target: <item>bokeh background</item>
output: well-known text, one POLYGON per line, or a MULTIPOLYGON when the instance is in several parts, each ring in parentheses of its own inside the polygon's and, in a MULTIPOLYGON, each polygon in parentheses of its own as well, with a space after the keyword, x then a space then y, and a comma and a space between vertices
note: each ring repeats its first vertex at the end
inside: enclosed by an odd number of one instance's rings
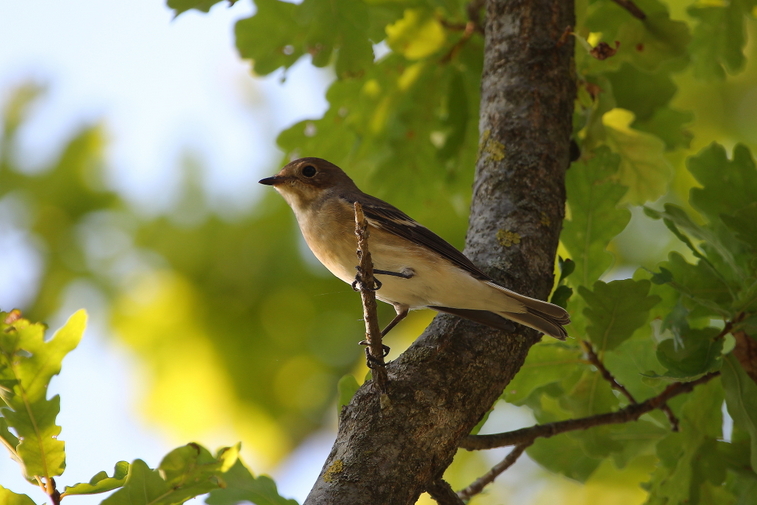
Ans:
MULTIPOLYGON (((321 116, 327 109, 324 93, 334 78, 330 68, 316 69, 304 58, 287 71, 256 78, 234 48, 233 23, 254 13, 251 3, 219 4, 206 14, 190 11, 176 18, 159 0, 105 1, 0 2, 0 105, 3 121, 0 143, 0 309, 20 308, 29 319, 46 321, 53 330, 78 308, 86 307, 91 321, 81 346, 67 358, 51 392, 62 395, 61 416, 68 468, 59 484, 79 483, 123 460, 142 458, 154 467, 171 448, 195 440, 211 448, 243 442, 243 456, 253 472, 273 474, 282 495, 304 499, 334 439, 338 379, 350 373, 361 383, 366 372, 357 342, 363 333, 358 295, 319 266, 302 242, 289 210, 272 189, 258 186, 256 181, 279 170, 285 155, 275 147, 278 133, 296 122, 321 116)), ((737 140, 757 149, 757 68, 749 57, 747 71, 722 83, 699 84, 689 73, 679 74, 675 107, 692 112, 690 147, 667 154, 675 173, 672 189, 682 201, 692 182, 682 167, 684 158, 715 139, 730 148, 737 140)), ((473 164, 471 157, 454 170, 417 172, 418 185, 368 169, 351 173, 361 187, 402 207, 458 247, 463 246, 473 164)), ((524 457, 490 492, 501 502, 555 502, 641 503, 645 494, 626 476, 613 484, 612 468, 602 468, 586 487, 549 475, 524 457)), ((628 277, 638 265, 655 265, 674 245, 661 223, 648 220, 636 209, 630 225, 613 245, 617 263, 608 278, 628 277)), ((456 488, 474 479, 503 456, 499 450, 482 455, 462 454, 452 471, 456 488)), ((392 333, 389 343, 395 356, 421 331, 434 314, 419 311, 392 333)), ((488 421, 500 431, 532 423, 529 412, 502 403, 488 421)), ((0 456, 0 483, 16 491, 34 494, 11 460, 0 456)), ((673 18, 686 16, 684 2, 671 2, 673 18)), ((392 308, 382 306, 381 319, 391 318, 392 308)), ((755 38, 755 20, 748 25, 751 42, 755 38)), ((746 54, 755 56, 753 41, 746 54)))

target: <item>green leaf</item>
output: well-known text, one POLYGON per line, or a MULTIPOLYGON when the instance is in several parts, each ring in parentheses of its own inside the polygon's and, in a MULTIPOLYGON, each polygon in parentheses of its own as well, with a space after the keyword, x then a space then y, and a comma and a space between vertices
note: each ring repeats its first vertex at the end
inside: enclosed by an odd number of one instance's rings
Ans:
POLYGON ((567 277, 575 271, 575 262, 569 258, 564 259, 560 256, 558 256, 558 263, 560 271, 560 277, 557 284, 561 284, 565 279, 567 277))
POLYGON ((158 471, 150 469, 144 461, 138 459, 131 462, 124 486, 101 502, 101 505, 149 505, 182 503, 182 500, 171 501, 170 497, 173 490, 160 475, 158 471))
POLYGON ((656 200, 666 192, 672 176, 672 167, 663 155, 665 146, 659 138, 629 127, 634 120, 633 112, 617 108, 607 112, 601 120, 606 128, 606 141, 613 151, 620 155, 619 178, 620 183, 629 188, 622 201, 637 205, 656 200))
POLYGON ((235 505, 242 502, 250 502, 256 505, 298 505, 295 500, 282 498, 278 493, 276 484, 270 477, 262 475, 255 478, 241 461, 237 461, 224 475, 225 487, 212 491, 206 501, 207 505, 235 505))
POLYGON ((684 295, 683 304, 694 312, 694 317, 701 317, 707 315, 725 317, 729 317, 734 298, 729 287, 723 279, 712 267, 702 260, 694 265, 687 262, 682 255, 676 252, 671 252, 668 257, 668 261, 660 264, 660 269, 665 272, 664 279, 670 279, 671 286, 684 295))
POLYGON ((576 265, 574 273, 569 280, 576 285, 590 285, 602 275, 612 264, 612 254, 606 251, 610 240, 623 230, 630 220, 631 214, 627 209, 618 209, 617 205, 628 189, 614 181, 617 172, 620 158, 606 147, 600 147, 589 160, 583 159, 572 164, 566 176, 566 186, 571 217, 564 224, 561 240, 570 253, 576 265))
POLYGON ((564 308, 567 308, 568 299, 569 300, 573 293, 573 289, 564 285, 562 285, 557 287, 551 297, 550 302, 564 308))
POLYGON ((645 213, 649 216, 657 219, 662 218, 670 231, 687 246, 694 256, 705 262, 719 277, 724 278, 723 273, 718 271, 715 264, 725 262, 729 271, 729 277, 740 278, 746 276, 736 257, 738 253, 733 246, 731 238, 720 233, 711 226, 701 226, 694 222, 684 210, 674 204, 666 204, 663 212, 656 211, 646 208, 645 213), (681 230, 682 229, 703 243, 704 247, 712 252, 716 252, 717 256, 703 254, 681 230))
POLYGON ((707 4, 694 5, 688 8, 688 14, 700 21, 694 29, 690 49, 695 76, 704 79, 725 79, 726 73, 735 74, 744 69, 746 61, 743 51, 746 42, 745 25, 746 17, 749 13, 748 1, 734 0, 717 5, 707 4))
POLYGON ((0 485, 0 504, 5 505, 36 505, 34 501, 28 496, 24 494, 18 494, 12 491, 7 489, 0 485))
POLYGON ((18 437, 19 442, 15 449, 14 459, 21 462, 24 475, 28 480, 34 480, 38 477, 48 479, 62 474, 65 467, 64 441, 56 439, 62 429, 54 423, 60 408, 58 395, 48 400, 46 396, 48 386, 52 377, 60 372, 62 359, 78 345, 86 325, 86 313, 81 309, 70 317, 64 326, 57 331, 49 341, 44 340, 44 325, 31 323, 21 318, 19 312, 0 313, 0 378, 6 386, 0 388, 0 395, 6 406, 0 408, 9 428, 13 429, 18 437))
POLYGON ((725 398, 728 411, 736 424, 748 433, 751 440, 751 469, 757 473, 757 385, 745 372, 733 355, 729 354, 724 360, 721 379, 725 393, 725 398))
POLYGON ((636 5, 647 15, 643 21, 631 16, 628 11, 613 2, 594 2, 586 26, 593 32, 601 33, 603 40, 611 44, 615 41, 620 42, 615 64, 626 61, 643 70, 654 73, 663 66, 682 70, 687 61, 687 47, 691 39, 687 23, 670 19, 667 5, 656 0, 636 0, 636 5))
POLYGON ((277 0, 255 0, 257 11, 251 18, 241 19, 235 24, 235 36, 237 48, 242 58, 252 59, 254 72, 259 75, 266 75, 276 70, 280 67, 288 68, 296 62, 305 52, 304 42, 305 38, 304 31, 299 30, 295 15, 298 5, 277 0))
POLYGON ((661 139, 665 144, 665 148, 669 151, 680 147, 685 148, 689 148, 693 135, 691 132, 685 129, 685 125, 692 123, 694 119, 693 113, 688 111, 681 111, 664 106, 658 109, 647 119, 642 120, 638 116, 631 126, 636 130, 648 133, 661 139))
MULTIPOLYGON (((193 9, 208 13, 211 7, 223 0, 167 0, 167 6, 175 11, 175 15, 177 16, 186 11, 193 9)), ((236 0, 230 0, 232 5, 236 0)))
POLYGON ((689 170, 703 187, 690 189, 690 202, 694 208, 703 213, 710 221, 715 223, 719 221, 722 214, 733 215, 744 207, 757 202, 757 168, 748 148, 742 144, 738 144, 734 147, 732 160, 728 160, 725 149, 721 145, 714 143, 699 152, 698 155, 687 158, 687 165, 689 170))
POLYGON ((72 486, 66 486, 63 495, 95 494, 110 491, 124 485, 129 469, 129 463, 125 461, 120 461, 116 463, 112 477, 109 477, 105 471, 98 472, 88 483, 79 483, 72 486))
POLYGON ((537 388, 552 383, 561 381, 579 369, 582 363, 580 349, 560 343, 542 343, 531 348, 524 364, 513 379, 508 385, 501 398, 516 405, 522 405, 525 400, 537 388))
POLYGON ((591 341, 601 352, 613 349, 627 339, 648 320, 650 309, 660 302, 660 298, 656 295, 648 295, 651 284, 648 280, 623 279, 606 283, 599 281, 595 282, 591 291, 583 286, 579 287, 579 294, 586 300, 588 307, 584 310, 584 314, 590 322, 586 329, 588 335, 591 341))
POLYGON ((221 449, 216 456, 211 455, 207 450, 197 444, 192 443, 173 450, 163 459, 158 470, 151 470, 144 461, 137 459, 129 467, 125 482, 121 488, 103 501, 101 505, 169 505, 180 504, 190 499, 219 488, 224 484, 224 474, 238 462, 239 445, 221 449))
POLYGON ((722 359, 721 352, 723 343, 721 339, 714 340, 719 332, 716 328, 707 328, 703 329, 692 329, 682 332, 680 339, 681 345, 674 339, 663 340, 657 347, 657 356, 660 363, 667 368, 666 377, 681 378, 695 377, 719 368, 722 359))
POLYGON ((356 393, 360 386, 355 378, 353 374, 346 374, 340 379, 337 385, 338 391, 338 395, 337 414, 339 414, 344 406, 348 405, 356 393))
POLYGON ((281 67, 288 68, 306 53, 311 54, 313 66, 323 67, 332 62, 332 55, 337 51, 335 69, 339 78, 353 77, 360 74, 373 63, 374 56, 371 42, 368 37, 370 26, 369 9, 362 0, 304 0, 300 5, 276 0, 256 0, 257 11, 253 17, 238 21, 235 28, 237 47, 242 57, 253 60, 253 69, 260 75, 266 75, 281 67))
POLYGON ((601 463, 600 459, 587 456, 578 440, 573 439, 564 434, 549 438, 540 438, 530 447, 526 451, 531 458, 545 468, 579 482, 585 482, 594 472, 601 463))
POLYGON ((648 120, 653 116, 655 112, 668 104, 677 91, 677 87, 671 78, 669 73, 662 71, 652 74, 644 72, 625 62, 617 72, 609 72, 605 74, 612 85, 612 91, 616 101, 616 107, 627 110, 633 113, 637 122, 648 120))
POLYGON ((721 219, 735 234, 736 238, 751 246, 752 248, 757 249, 757 202, 753 202, 735 212, 733 215, 721 214, 721 219))
POLYGON ((402 55, 409 60, 418 60, 429 56, 440 50, 445 42, 446 34, 441 24, 431 10, 417 8, 419 9, 406 9, 403 18, 386 27, 387 43, 392 50, 402 55))
POLYGON ((722 417, 720 413, 723 401, 722 390, 716 380, 697 387, 687 396, 680 416, 681 432, 671 433, 657 444, 657 453, 660 463, 653 473, 651 482, 644 485, 650 492, 650 504, 695 504, 700 503, 702 487, 708 480, 717 481, 723 477, 725 464, 722 454, 717 448, 717 439, 722 436, 722 417))

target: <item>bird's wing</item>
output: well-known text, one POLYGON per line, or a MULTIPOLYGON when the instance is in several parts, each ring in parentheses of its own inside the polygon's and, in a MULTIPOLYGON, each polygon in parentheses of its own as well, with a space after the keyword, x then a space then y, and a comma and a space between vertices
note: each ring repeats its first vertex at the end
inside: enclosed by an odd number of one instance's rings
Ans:
MULTIPOLYGON (((475 277, 482 280, 491 280, 491 278, 479 270, 470 260, 454 247, 443 239, 395 207, 377 198, 363 194, 360 199, 365 217, 370 225, 431 249, 458 267, 468 272, 475 277)), ((355 198, 345 195, 344 199, 354 205, 355 198)))

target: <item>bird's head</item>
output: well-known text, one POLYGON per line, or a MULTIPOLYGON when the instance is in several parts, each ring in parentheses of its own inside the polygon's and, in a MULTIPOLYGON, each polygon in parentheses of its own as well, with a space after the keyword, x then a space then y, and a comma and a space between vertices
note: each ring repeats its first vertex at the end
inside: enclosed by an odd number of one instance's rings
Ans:
POLYGON ((286 165, 274 176, 262 179, 258 183, 272 186, 281 194, 293 209, 297 210, 308 206, 334 191, 353 191, 357 189, 351 178, 337 166, 323 159, 312 157, 308 157, 295 160, 286 165))

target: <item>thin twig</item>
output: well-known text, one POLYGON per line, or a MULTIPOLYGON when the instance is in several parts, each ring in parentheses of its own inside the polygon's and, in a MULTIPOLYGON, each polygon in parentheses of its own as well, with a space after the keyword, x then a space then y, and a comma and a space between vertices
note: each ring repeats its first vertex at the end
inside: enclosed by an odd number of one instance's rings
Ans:
POLYGON ((646 18, 646 14, 631 0, 614 0, 618 5, 625 9, 635 17, 640 20, 644 21, 646 18))
POLYGON ((375 292, 376 286, 371 256, 368 246, 369 233, 366 220, 360 202, 354 202, 355 220, 355 231, 357 239, 357 254, 359 261, 358 275, 356 284, 359 288, 361 295, 366 333, 367 351, 369 362, 373 364, 371 368, 374 379, 381 392, 385 393, 388 380, 387 372, 385 367, 383 346, 381 333, 378 322, 375 292))
POLYGON ((492 469, 465 488, 457 493, 458 497, 463 500, 468 500, 475 495, 481 493, 485 486, 491 483, 502 473, 515 463, 528 446, 529 447, 535 440, 531 440, 526 442, 516 445, 510 453, 500 462, 495 465, 492 469))
POLYGON ((442 479, 437 479, 425 490, 439 505, 464 505, 463 501, 447 482, 442 479))
POLYGON ((458 54, 461 49, 465 44, 471 37, 476 30, 475 24, 471 21, 470 21, 465 24, 462 37, 456 42, 445 56, 441 58, 440 63, 447 63, 453 59, 458 54))
POLYGON ((638 403, 631 393, 621 384, 616 379, 607 369, 599 358, 590 342, 586 340, 582 340, 581 345, 586 355, 589 362, 598 369, 604 379, 610 384, 612 388, 617 390, 623 394, 632 404, 638 403))
POLYGON ((468 450, 480 450, 521 444, 532 441, 540 437, 546 438, 570 431, 582 430, 597 426, 609 424, 620 424, 636 420, 644 414, 660 408, 673 397, 692 391, 695 386, 702 384, 719 375, 719 372, 713 372, 693 381, 675 383, 670 385, 660 394, 641 403, 632 404, 618 411, 534 426, 509 432, 487 435, 470 435, 461 440, 459 447, 468 450))
MULTIPOLYGON (((583 340, 581 344, 586 354, 588 361, 598 369, 603 377, 612 387, 620 392, 633 404, 638 403, 634 397, 607 369, 594 350, 592 345, 588 340, 583 340)), ((679 432, 679 421, 678 419, 667 404, 663 404, 660 408, 666 415, 671 425, 672 432, 679 432)))

